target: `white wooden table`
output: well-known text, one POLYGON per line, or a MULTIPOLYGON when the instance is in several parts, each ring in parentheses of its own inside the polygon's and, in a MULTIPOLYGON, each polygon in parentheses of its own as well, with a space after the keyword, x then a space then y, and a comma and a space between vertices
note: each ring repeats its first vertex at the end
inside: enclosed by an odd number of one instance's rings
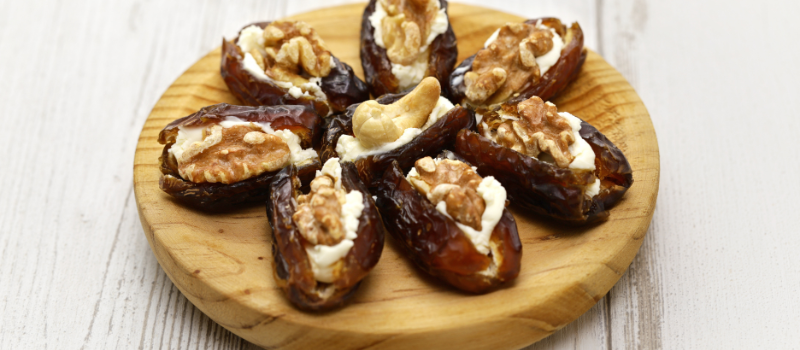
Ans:
MULTIPOLYGON (((797 332, 800 322, 800 217, 795 206, 800 195, 800 147, 795 139, 800 133, 799 47, 794 39, 800 30, 800 2, 786 1, 526 0, 484 2, 465 1, 530 17, 549 15, 580 22, 587 36, 586 44, 600 53, 632 83, 648 107, 658 135, 661 155, 661 185, 655 216, 641 250, 628 271, 605 298, 575 322, 530 348, 534 349, 783 348, 800 347, 797 332)), ((4 0, 0 2, 0 181, 0 349, 45 348, 49 349, 256 348, 211 321, 185 299, 158 266, 140 226, 132 189, 132 161, 138 135, 151 106, 181 72, 248 22, 270 19, 351 1, 333 0, 252 1, 52 0, 34 2, 4 0)))

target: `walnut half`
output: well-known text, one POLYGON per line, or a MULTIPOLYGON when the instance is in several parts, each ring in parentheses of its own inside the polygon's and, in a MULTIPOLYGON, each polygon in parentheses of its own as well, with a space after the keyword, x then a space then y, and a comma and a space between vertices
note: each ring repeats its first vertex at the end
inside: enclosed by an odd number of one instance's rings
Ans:
POLYGON ((552 157, 558 167, 566 168, 574 159, 568 147, 576 141, 571 125, 566 119, 558 114, 557 107, 549 102, 545 103, 539 97, 535 96, 518 104, 514 110, 514 106, 504 106, 503 110, 487 113, 480 127, 482 133, 503 146, 532 157, 541 157, 543 152, 552 157))
POLYGON ((482 229, 481 221, 486 205, 484 199, 477 193, 477 189, 483 179, 467 164, 459 161, 447 159, 435 161, 429 156, 416 161, 415 165, 418 175, 407 178, 417 190, 424 195, 435 205, 444 200, 446 207, 446 211, 455 221, 479 231, 482 229))
POLYGON ((472 64, 472 70, 464 75, 466 97, 475 105, 490 105, 502 102, 506 100, 529 84, 537 82, 543 73, 535 59, 542 56, 554 49, 554 38, 556 34, 550 28, 543 25, 533 25, 525 23, 508 23, 498 30, 496 39, 488 43, 487 47, 478 51, 472 64))
POLYGON ((331 246, 337 244, 345 238, 345 230, 341 218, 342 205, 346 202, 345 196, 346 192, 342 189, 335 189, 335 179, 327 175, 319 175, 310 183, 311 193, 304 195, 299 195, 297 199, 298 207, 292 218, 300 233, 306 241, 313 245, 326 245, 331 246))
POLYGON ((325 77, 331 72, 331 54, 324 42, 310 25, 301 21, 274 21, 263 29, 263 46, 252 47, 249 52, 255 59, 260 68, 264 70, 266 75, 275 80, 289 82, 298 87, 309 82, 308 77, 325 77))
POLYGON ((191 143, 176 159, 179 173, 183 178, 195 183, 216 183, 231 184, 257 176, 265 172, 275 171, 284 167, 289 163, 291 156, 289 146, 278 136, 264 133, 260 127, 254 124, 224 128, 218 125, 211 126, 203 130, 203 141, 191 143))
POLYGON ((422 50, 431 31, 432 24, 439 10, 439 0, 379 0, 388 15, 381 21, 382 38, 386 47, 389 60, 395 64, 410 65, 414 63, 423 52, 422 50))

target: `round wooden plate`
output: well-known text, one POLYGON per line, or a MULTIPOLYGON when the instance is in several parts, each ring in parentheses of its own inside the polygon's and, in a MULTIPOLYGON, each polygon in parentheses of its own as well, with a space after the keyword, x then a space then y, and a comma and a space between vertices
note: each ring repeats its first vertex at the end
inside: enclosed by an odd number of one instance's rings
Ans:
MULTIPOLYGON (((514 211, 523 247, 522 271, 516 281, 504 288, 485 295, 467 295, 421 273, 398 253, 398 249, 389 238, 380 261, 364 281, 349 306, 325 313, 305 313, 294 308, 275 285, 272 273, 271 240, 264 205, 221 214, 207 214, 180 205, 158 189, 158 157, 163 147, 157 141, 158 132, 169 122, 197 111, 202 107, 222 102, 237 104, 219 74, 220 50, 216 49, 193 65, 170 86, 153 108, 139 138, 134 165, 134 187, 141 221, 151 247, 163 269, 184 295, 197 307, 227 329, 253 343, 269 348, 304 349, 309 348, 372 349, 421 347, 443 349, 492 348, 519 348, 544 338, 579 317, 605 295, 626 270, 640 247, 653 214, 659 185, 659 153, 653 125, 642 102, 623 76, 591 50, 579 77, 556 102, 560 109, 568 111, 596 126, 625 153, 633 168, 635 182, 623 199, 611 212, 610 221, 586 228, 573 228, 514 211)), ((351 65, 363 78, 359 56, 359 34, 363 3, 310 12, 292 17, 313 25, 336 56, 351 65)), ((483 8, 452 3, 449 16, 458 39, 459 62, 476 51, 497 27, 523 18, 483 8)))

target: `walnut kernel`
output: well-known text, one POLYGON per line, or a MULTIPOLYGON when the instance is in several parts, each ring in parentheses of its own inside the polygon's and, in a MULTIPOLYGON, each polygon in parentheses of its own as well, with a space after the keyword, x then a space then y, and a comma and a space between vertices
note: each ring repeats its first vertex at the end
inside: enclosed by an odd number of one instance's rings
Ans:
POLYGON ((264 133, 260 127, 252 124, 224 128, 218 125, 214 125, 204 130, 203 140, 189 145, 176 160, 180 176, 194 183, 216 183, 231 184, 257 176, 265 172, 274 171, 282 168, 289 163, 291 156, 289 146, 278 136, 264 133))
POLYGON ((477 53, 472 64, 472 70, 464 75, 466 96, 472 104, 481 105, 491 105, 505 101, 515 93, 520 91, 530 83, 536 83, 541 77, 540 68, 536 62, 536 58, 544 55, 553 49, 554 45, 553 39, 554 35, 550 28, 545 26, 522 23, 508 23, 499 29, 497 38, 477 53))
POLYGON ((568 147, 576 141, 572 128, 568 121, 558 114, 556 106, 549 102, 545 103, 539 97, 535 96, 518 104, 515 110, 511 108, 505 108, 499 113, 495 112, 487 114, 480 126, 482 134, 490 136, 494 141, 503 146, 532 157, 541 157, 542 152, 552 157, 558 167, 566 168, 574 159, 568 147), (501 113, 507 117, 502 118, 501 113))
POLYGON ((302 85, 309 82, 308 76, 321 78, 327 76, 331 70, 331 54, 323 41, 312 27, 305 22, 297 21, 274 21, 263 29, 264 47, 254 48, 250 51, 259 66, 264 70, 266 75, 275 80, 289 82, 302 89, 302 85))
POLYGON ((321 244, 331 246, 337 244, 345 238, 345 230, 341 218, 342 206, 345 202, 346 191, 334 188, 335 180, 327 175, 319 175, 310 183, 311 191, 308 195, 299 195, 297 199, 298 207, 292 217, 300 233, 306 241, 313 245, 321 244))
POLYGON ((463 162, 447 159, 435 161, 430 157, 418 159, 415 165, 418 175, 409 177, 409 180, 419 192, 426 196, 434 205, 444 201, 446 205, 446 211, 456 221, 479 231, 483 228, 481 222, 486 205, 483 198, 477 193, 477 189, 483 179, 469 166, 463 162))
POLYGON ((439 9, 438 0, 380 0, 380 5, 386 10, 387 15, 382 21, 381 25, 383 41, 386 47, 389 60, 394 63, 404 65, 410 65, 416 61, 420 55, 425 53, 422 49, 425 45, 426 40, 430 34, 432 25, 439 9))

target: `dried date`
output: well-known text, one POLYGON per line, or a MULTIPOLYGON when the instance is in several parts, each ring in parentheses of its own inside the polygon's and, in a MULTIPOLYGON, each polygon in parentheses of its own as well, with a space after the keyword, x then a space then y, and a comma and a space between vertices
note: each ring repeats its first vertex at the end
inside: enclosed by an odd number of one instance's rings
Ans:
POLYGON ((493 265, 493 258, 487 255, 481 254, 454 220, 438 211, 430 201, 420 194, 406 178, 397 161, 395 161, 380 180, 376 189, 377 205, 380 210, 386 230, 402 248, 406 256, 416 263, 419 268, 462 290, 475 293, 483 293, 517 277, 520 269, 522 246, 517 233, 516 222, 508 210, 504 208, 502 216, 491 233, 492 254, 499 254, 502 261, 499 266, 493 265))
MULTIPOLYGON (((326 94, 326 100, 322 101, 313 96, 303 95, 296 97, 289 93, 289 89, 278 86, 274 81, 267 80, 254 76, 244 68, 244 61, 245 54, 237 44, 239 36, 231 41, 223 40, 221 66, 221 74, 232 94, 238 98, 242 103, 253 106, 268 105, 304 105, 313 106, 321 116, 327 116, 333 113, 339 113, 343 111, 351 104, 363 101, 369 98, 368 86, 357 77, 350 66, 331 55, 330 73, 321 78, 321 90, 326 94)), ((265 28, 272 22, 261 22, 252 24, 261 28, 265 28)))
MULTIPOLYGON (((257 176, 233 183, 195 182, 185 179, 180 173, 177 158, 169 151, 176 142, 181 128, 202 129, 217 125, 231 117, 247 122, 258 123, 269 123, 274 130, 289 130, 300 138, 299 144, 303 149, 319 143, 321 119, 313 109, 307 106, 264 106, 260 107, 236 106, 223 103, 206 107, 195 113, 172 122, 160 132, 158 142, 165 145, 159 159, 161 175, 158 186, 165 192, 183 203, 203 209, 212 210, 224 209, 233 205, 249 202, 262 202, 267 199, 269 185, 280 169, 265 172, 257 176)), ((298 175, 308 181, 320 167, 318 157, 300 164, 298 175)))
POLYGON ((274 260, 273 269, 275 279, 290 301, 301 309, 312 310, 330 309, 343 304, 353 295, 362 280, 377 263, 382 252, 385 233, 381 218, 370 193, 359 179, 355 168, 352 163, 341 163, 341 185, 347 191, 359 191, 363 196, 363 210, 359 219, 357 234, 352 246, 342 259, 340 272, 332 282, 324 283, 317 281, 306 248, 310 243, 305 240, 293 218, 297 210, 299 193, 298 188, 299 182, 297 169, 293 166, 289 166, 276 175, 271 187, 271 193, 267 207, 267 214, 272 232, 273 239, 272 248, 274 260))
POLYGON ((595 161, 596 170, 592 172, 561 168, 552 163, 541 161, 500 145, 476 133, 466 130, 459 132, 455 142, 454 153, 476 167, 482 176, 494 176, 507 190, 511 202, 519 207, 569 223, 582 224, 605 220, 609 215, 608 210, 615 205, 633 183, 632 170, 623 153, 598 130, 582 120, 580 135, 591 147, 596 156, 595 161), (596 178, 600 180, 600 192, 591 198, 586 193, 586 188, 596 178))
MULTIPOLYGON (((579 23, 574 23, 568 28, 555 18, 542 18, 540 19, 530 19, 523 23, 530 25, 535 25, 541 21, 542 25, 554 29, 558 35, 564 39, 565 43, 558 61, 537 79, 531 79, 507 99, 493 104, 505 103, 514 105, 533 96, 537 96, 546 101, 555 97, 566 88, 569 83, 576 79, 586 58, 586 51, 583 46, 584 36, 579 23)), ((476 58, 477 54, 469 57, 456 67, 449 79, 450 91, 455 101, 471 108, 489 107, 479 103, 470 101, 467 97, 466 75, 473 70, 473 63, 476 58)))
MULTIPOLYGON (((392 72, 392 62, 387 54, 387 49, 376 44, 374 35, 375 29, 369 19, 375 12, 380 0, 371 0, 366 7, 362 17, 360 48, 363 71, 372 96, 378 96, 399 93, 405 90, 401 88, 399 80, 392 72)), ((458 55, 455 35, 448 19, 448 26, 445 32, 437 36, 429 46, 430 55, 424 77, 432 76, 443 83, 442 92, 443 96, 450 98, 448 82, 458 55)), ((447 13, 447 1, 439 0, 440 7, 447 13)))

